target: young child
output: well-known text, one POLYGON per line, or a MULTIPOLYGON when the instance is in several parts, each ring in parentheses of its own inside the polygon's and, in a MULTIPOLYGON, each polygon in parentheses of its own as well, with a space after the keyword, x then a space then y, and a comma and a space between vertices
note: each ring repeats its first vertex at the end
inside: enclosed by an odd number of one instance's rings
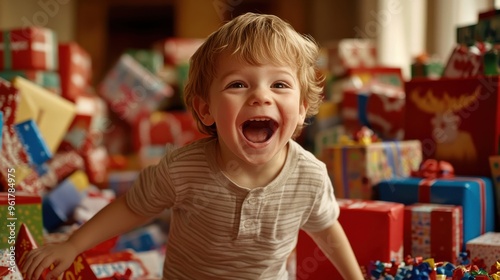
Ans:
POLYGON ((339 209, 325 165, 292 140, 302 129, 305 119, 317 113, 321 98, 321 82, 315 68, 319 48, 311 38, 300 35, 291 26, 275 16, 247 13, 232 20, 213 33, 191 58, 189 79, 184 92, 186 105, 197 120, 200 130, 212 136, 168 152, 158 165, 145 168, 140 174, 132 189, 103 209, 62 244, 42 247, 31 252, 23 269, 30 279, 37 279, 44 269, 55 264, 50 276, 58 276, 71 264, 77 255, 103 241, 141 225, 165 209, 171 209, 172 215, 162 279, 287 279, 286 261, 296 246, 299 228, 308 232, 329 259, 347 280, 364 279, 343 229, 338 221, 339 209))

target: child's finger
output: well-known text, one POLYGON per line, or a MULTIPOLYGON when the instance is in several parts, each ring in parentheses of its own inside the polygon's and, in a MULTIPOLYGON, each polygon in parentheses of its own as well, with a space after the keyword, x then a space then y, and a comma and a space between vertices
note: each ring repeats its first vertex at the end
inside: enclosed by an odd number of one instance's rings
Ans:
POLYGON ((40 254, 40 250, 36 249, 32 249, 26 256, 26 258, 23 264, 22 271, 24 273, 26 273, 32 265, 33 264, 33 260, 40 254))
POLYGON ((42 252, 42 251, 38 249, 33 249, 35 250, 30 251, 27 256, 25 262, 23 263, 22 270, 26 275, 29 279, 30 279, 36 266, 38 265, 39 261, 36 260, 41 259, 43 258, 38 258, 38 257, 42 252))
POLYGON ((49 267, 54 261, 54 259, 53 258, 49 256, 42 258, 41 257, 43 256, 40 255, 36 257, 38 261, 35 261, 35 263, 38 263, 38 265, 34 266, 35 268, 33 272, 33 277, 27 279, 39 279, 39 278, 45 269, 49 267))

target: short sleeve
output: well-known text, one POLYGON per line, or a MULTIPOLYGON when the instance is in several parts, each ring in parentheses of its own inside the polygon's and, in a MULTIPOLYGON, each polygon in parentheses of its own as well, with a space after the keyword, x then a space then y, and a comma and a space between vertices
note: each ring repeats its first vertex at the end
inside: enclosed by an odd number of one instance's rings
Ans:
POLYGON ((140 172, 138 177, 129 191, 125 194, 127 203, 133 212, 146 216, 153 216, 174 205, 176 196, 176 193, 170 178, 168 170, 168 159, 166 155, 157 165, 147 167, 140 172))
POLYGON ((318 188, 315 201, 310 214, 302 229, 306 231, 313 232, 321 231, 334 223, 338 218, 340 210, 338 203, 334 195, 333 188, 331 181, 326 171, 323 174, 322 186, 318 188))

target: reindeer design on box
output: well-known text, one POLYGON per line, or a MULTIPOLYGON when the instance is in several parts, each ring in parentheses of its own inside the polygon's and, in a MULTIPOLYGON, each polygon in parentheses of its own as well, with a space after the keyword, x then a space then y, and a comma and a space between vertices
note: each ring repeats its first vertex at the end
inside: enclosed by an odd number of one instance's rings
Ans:
POLYGON ((423 96, 420 96, 418 89, 413 90, 410 95, 411 100, 421 111, 435 115, 431 120, 432 127, 432 137, 436 145, 434 158, 442 160, 457 161, 474 162, 477 158, 477 153, 470 133, 459 129, 460 124, 462 120, 458 112, 471 107, 474 103, 478 102, 478 98, 480 94, 481 87, 477 87, 472 94, 465 93, 457 97, 450 96, 446 90, 441 97, 436 97, 430 88, 423 96))

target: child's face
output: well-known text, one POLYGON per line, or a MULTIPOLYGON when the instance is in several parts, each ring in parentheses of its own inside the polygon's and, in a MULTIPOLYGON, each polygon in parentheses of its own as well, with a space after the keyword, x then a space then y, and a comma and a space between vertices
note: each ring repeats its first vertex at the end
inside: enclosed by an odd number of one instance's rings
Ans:
POLYGON ((250 164, 264 164, 269 162, 281 151, 292 136, 297 126, 303 124, 306 112, 306 107, 300 96, 300 86, 295 69, 287 66, 278 66, 270 64, 255 66, 223 54, 217 64, 217 74, 210 88, 210 100, 208 104, 200 100, 196 106, 198 114, 205 125, 216 124, 218 137, 221 144, 221 153, 243 161, 250 164))

